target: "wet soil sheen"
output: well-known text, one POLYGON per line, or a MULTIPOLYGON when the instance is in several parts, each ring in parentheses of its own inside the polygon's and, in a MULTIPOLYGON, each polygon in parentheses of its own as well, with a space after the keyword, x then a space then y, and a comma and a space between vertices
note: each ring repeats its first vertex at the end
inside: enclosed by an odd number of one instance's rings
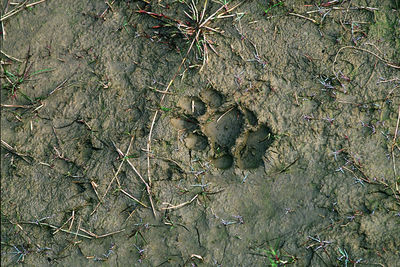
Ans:
POLYGON ((26 7, 2 0, 1 90, 1 265, 62 266, 400 266, 400 2, 395 0, 313 1, 210 0, 74 1, 47 0, 42 2, 26 1, 26 7))

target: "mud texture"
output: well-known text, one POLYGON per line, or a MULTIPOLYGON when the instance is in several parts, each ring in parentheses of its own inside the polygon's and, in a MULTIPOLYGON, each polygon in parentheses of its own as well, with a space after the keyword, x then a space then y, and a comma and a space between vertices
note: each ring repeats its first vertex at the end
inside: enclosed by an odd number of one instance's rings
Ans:
POLYGON ((233 0, 224 8, 222 0, 209 0, 202 19, 218 14, 203 25, 196 24, 190 12, 197 9, 200 20, 205 1, 142 0, 130 1, 47 1, 20 8, 8 1, 1 1, 2 22, 1 69, 1 266, 51 266, 357 266, 400 266, 400 19, 400 1, 357 0, 351 1, 239 1, 233 0), (198 30, 200 39, 187 52, 198 30), (180 32, 185 26, 195 31, 180 32), (8 16, 15 7, 20 10, 8 16), (151 151, 148 150, 150 131, 151 151))

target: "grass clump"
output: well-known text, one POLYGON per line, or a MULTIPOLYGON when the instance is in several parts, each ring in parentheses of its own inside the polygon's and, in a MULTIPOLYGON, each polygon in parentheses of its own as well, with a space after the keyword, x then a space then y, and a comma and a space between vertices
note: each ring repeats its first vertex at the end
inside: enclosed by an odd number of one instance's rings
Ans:
POLYGON ((209 50, 211 50, 215 53, 218 54, 215 48, 215 44, 210 37, 213 34, 222 34, 225 32, 211 24, 216 20, 235 16, 231 12, 241 4, 230 7, 228 5, 231 1, 218 1, 219 6, 216 10, 211 8, 208 0, 204 1, 203 5, 199 5, 198 1, 190 0, 186 1, 180 1, 180 5, 184 5, 184 8, 180 8, 176 10, 182 10, 181 14, 177 14, 173 17, 160 13, 152 12, 142 9, 135 12, 150 16, 158 20, 160 24, 152 27, 156 32, 160 38, 165 39, 167 43, 176 46, 174 40, 178 39, 179 43, 184 43, 188 45, 188 48, 185 57, 186 59, 192 50, 196 60, 202 60, 201 70, 203 68, 208 60, 209 50))

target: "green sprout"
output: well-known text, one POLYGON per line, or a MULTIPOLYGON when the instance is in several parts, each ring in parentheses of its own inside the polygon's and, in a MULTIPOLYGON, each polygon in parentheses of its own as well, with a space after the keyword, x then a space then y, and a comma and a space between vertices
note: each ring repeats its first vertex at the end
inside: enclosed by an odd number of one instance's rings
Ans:
POLYGON ((259 5, 263 10, 264 11, 264 15, 266 15, 269 11, 278 6, 279 6, 283 5, 283 1, 281 1, 279 2, 275 4, 274 4, 268 8, 266 10, 260 3, 259 5))

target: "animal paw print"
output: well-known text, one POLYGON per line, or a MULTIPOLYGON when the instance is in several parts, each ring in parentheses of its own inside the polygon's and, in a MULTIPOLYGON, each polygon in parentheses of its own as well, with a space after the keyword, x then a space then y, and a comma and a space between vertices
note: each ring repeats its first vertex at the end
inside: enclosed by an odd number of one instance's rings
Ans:
POLYGON ((208 88, 201 92, 199 97, 195 96, 186 96, 180 99, 176 105, 179 111, 177 115, 171 119, 171 125, 179 131, 185 133, 183 141, 189 150, 202 151, 206 150, 209 154, 211 161, 216 168, 223 169, 227 169, 234 165, 234 164, 241 169, 250 169, 259 167, 262 163, 262 157, 273 141, 273 136, 271 131, 266 124, 258 124, 257 116, 247 108, 225 99, 228 97, 221 95, 218 91, 208 88))

